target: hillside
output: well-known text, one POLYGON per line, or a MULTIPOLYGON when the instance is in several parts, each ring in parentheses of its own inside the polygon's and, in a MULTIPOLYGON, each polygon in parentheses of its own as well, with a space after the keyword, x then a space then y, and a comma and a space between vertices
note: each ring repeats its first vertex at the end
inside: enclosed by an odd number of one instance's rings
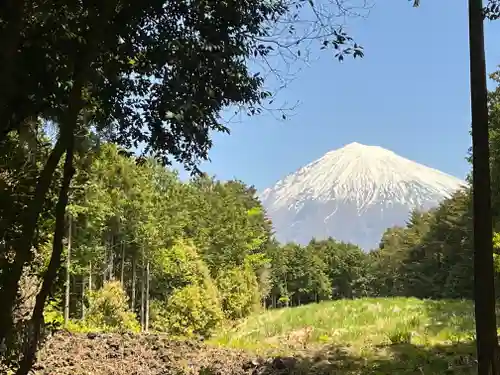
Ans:
POLYGON ((319 159, 314 161, 279 181, 273 186, 261 192, 260 198, 273 223, 278 240, 282 242, 294 242, 305 244, 312 238, 323 239, 330 236, 342 241, 356 244, 367 250, 377 247, 383 233, 386 229, 395 225, 404 225, 411 211, 415 209, 427 210, 436 206, 443 200, 465 185, 465 182, 432 168, 419 164, 380 147, 352 143, 342 148, 329 152, 319 159))
POLYGON ((465 301, 425 301, 414 299, 392 298, 378 299, 344 300, 264 312, 248 318, 232 329, 220 332, 207 343, 174 341, 163 335, 83 335, 59 334, 52 338, 41 352, 39 361, 35 368, 37 374, 65 375, 70 374, 118 375, 198 374, 218 374, 222 375, 253 374, 315 373, 320 374, 470 374, 474 365, 471 337, 473 330, 472 305, 465 301))
POLYGON ((472 339, 474 335, 473 304, 467 301, 436 301, 401 298, 378 298, 374 299, 344 300, 315 304, 294 308, 270 311, 249 318, 233 329, 221 334, 213 340, 220 345, 237 349, 244 348, 262 353, 299 353, 308 368, 321 369, 321 373, 356 374, 470 374, 474 365, 474 347, 472 339))

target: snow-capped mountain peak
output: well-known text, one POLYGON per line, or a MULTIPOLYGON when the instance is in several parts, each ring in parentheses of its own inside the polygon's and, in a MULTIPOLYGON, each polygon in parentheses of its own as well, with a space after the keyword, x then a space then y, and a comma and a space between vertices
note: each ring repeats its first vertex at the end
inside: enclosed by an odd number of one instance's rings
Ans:
POLYGON ((294 225, 296 233, 298 221, 308 226, 304 221, 304 209, 309 221, 318 221, 317 214, 323 215, 322 221, 328 226, 328 221, 340 211, 348 210, 352 215, 361 216, 366 212, 375 209, 379 211, 388 210, 394 206, 405 207, 405 216, 414 208, 431 208, 460 188, 466 185, 464 181, 444 173, 409 160, 379 146, 368 146, 355 142, 338 149, 328 152, 319 159, 310 163, 279 181, 272 187, 264 190, 259 196, 276 226, 278 238, 281 224, 294 225), (292 224, 284 218, 295 216, 292 224), (316 207, 316 214, 310 210, 312 206, 316 207), (303 217, 297 221, 296 216, 303 217))

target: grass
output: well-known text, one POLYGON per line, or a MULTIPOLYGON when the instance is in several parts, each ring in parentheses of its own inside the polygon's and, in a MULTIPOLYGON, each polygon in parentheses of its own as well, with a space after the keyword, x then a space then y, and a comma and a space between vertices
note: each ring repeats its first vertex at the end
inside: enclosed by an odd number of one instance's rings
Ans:
POLYGON ((383 298, 373 299, 345 300, 308 305, 294 308, 267 311, 250 317, 231 329, 222 330, 211 340, 211 344, 250 351, 260 355, 293 355, 301 358, 300 362, 306 373, 371 374, 474 374, 474 333, 473 306, 471 302, 455 300, 432 301, 409 298, 383 298), (323 363, 326 367, 318 369, 318 363, 323 363))

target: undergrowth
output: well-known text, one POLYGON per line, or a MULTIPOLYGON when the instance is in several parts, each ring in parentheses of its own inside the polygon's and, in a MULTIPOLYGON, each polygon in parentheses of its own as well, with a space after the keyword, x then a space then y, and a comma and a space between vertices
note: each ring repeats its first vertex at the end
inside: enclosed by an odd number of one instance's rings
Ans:
POLYGON ((473 305, 470 301, 452 300, 433 301, 410 298, 373 298, 366 299, 325 302, 293 308, 271 310, 249 317, 235 327, 223 330, 209 341, 213 345, 250 351, 260 355, 300 355, 306 358, 319 358, 333 365, 339 374, 439 374, 447 373, 462 374, 475 374, 474 348, 474 324, 473 305))

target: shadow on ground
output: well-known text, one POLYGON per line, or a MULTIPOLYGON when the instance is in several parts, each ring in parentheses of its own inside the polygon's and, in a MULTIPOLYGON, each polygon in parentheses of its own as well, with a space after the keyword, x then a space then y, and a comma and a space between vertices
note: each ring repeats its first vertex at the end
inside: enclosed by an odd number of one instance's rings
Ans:
POLYGON ((268 360, 264 363, 255 366, 253 374, 332 374, 347 375, 362 374, 373 375, 392 374, 396 375, 405 374, 431 375, 444 374, 475 374, 474 347, 472 343, 427 348, 421 347, 410 344, 404 344, 378 347, 379 355, 371 355, 366 358, 350 355, 349 348, 327 347, 313 354, 301 355, 293 357, 280 357, 268 360))
POLYGON ((458 335, 467 335, 470 339, 474 338, 475 327, 474 318, 474 306, 471 301, 457 300, 441 300, 437 301, 427 300, 424 303, 425 312, 430 321, 430 325, 426 328, 428 332, 436 336, 444 329, 449 328, 458 335))

